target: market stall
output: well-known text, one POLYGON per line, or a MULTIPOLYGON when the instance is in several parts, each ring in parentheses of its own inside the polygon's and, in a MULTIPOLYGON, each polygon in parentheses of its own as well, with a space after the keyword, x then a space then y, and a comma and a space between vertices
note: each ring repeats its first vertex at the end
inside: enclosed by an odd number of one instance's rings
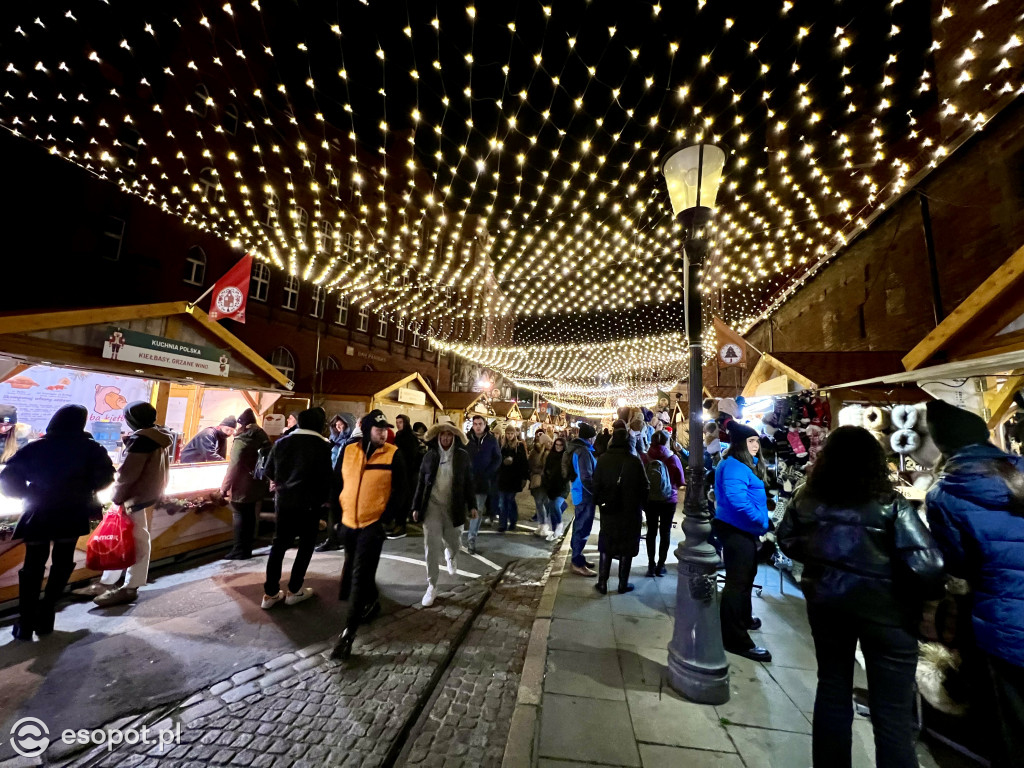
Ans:
POLYGON ((457 426, 462 427, 475 415, 490 416, 490 410, 487 405, 487 395, 482 392, 441 392, 436 395, 443 405, 442 414, 447 417, 457 426))
POLYGON ((350 412, 358 418, 375 409, 381 409, 392 423, 397 415, 406 414, 413 423, 421 422, 429 427, 435 423, 437 415, 445 412, 445 407, 419 373, 412 374, 390 371, 373 372, 337 371, 326 371, 323 375, 322 388, 323 405, 329 416, 342 412, 350 412))
MULTIPOLYGON (((248 407, 264 415, 292 384, 263 358, 197 308, 178 301, 173 303, 0 316, 0 404, 17 411, 16 420, 31 440, 43 433, 52 414, 65 404, 82 404, 89 409, 88 429, 118 463, 125 406, 133 400, 149 400, 157 410, 157 421, 173 431, 173 455, 198 431, 248 407)), ((154 561, 231 540, 231 514, 218 496, 227 462, 212 462, 199 465, 173 464, 165 497, 156 507, 151 525, 154 561)), ((23 558, 23 546, 10 537, 21 510, 20 500, 0 498, 0 603, 17 595, 17 572, 23 558)), ((72 583, 96 575, 84 568, 84 536, 78 543, 78 568, 71 577, 72 583)))

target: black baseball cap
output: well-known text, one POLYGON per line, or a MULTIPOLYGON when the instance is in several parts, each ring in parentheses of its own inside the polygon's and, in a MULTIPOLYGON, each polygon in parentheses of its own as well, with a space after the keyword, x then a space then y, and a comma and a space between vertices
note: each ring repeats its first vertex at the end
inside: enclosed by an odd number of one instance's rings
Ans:
POLYGON ((374 409, 364 416, 361 425, 364 431, 372 427, 385 428, 394 428, 394 425, 388 422, 386 415, 380 409, 374 409))

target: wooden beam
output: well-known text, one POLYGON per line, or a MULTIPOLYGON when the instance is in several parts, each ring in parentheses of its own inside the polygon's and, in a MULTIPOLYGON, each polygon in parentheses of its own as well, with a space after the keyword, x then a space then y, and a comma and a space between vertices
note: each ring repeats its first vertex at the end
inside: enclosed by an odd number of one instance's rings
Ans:
POLYGON ((818 389, 818 384, 807 377, 779 360, 771 355, 766 353, 762 358, 767 358, 775 369, 797 382, 806 389, 818 389))
POLYGON ((772 367, 767 358, 767 355, 762 354, 751 373, 741 393, 743 397, 752 397, 756 395, 756 391, 758 386, 771 378, 772 367))
POLYGON ((20 363, 13 366, 14 367, 0 378, 0 383, 4 382, 19 375, 32 366, 22 363, 20 363))
POLYGON ((1021 247, 935 328, 905 356, 902 361, 907 371, 913 370, 921 366, 941 350, 980 312, 1003 294, 1013 289, 1024 273, 1024 247, 1021 247))
MULTIPOLYGON (((986 407, 990 411, 990 416, 987 425, 990 431, 995 429, 1013 404, 1013 396, 1024 384, 1024 376, 1016 375, 1007 379, 1002 388, 992 393, 986 393, 985 399, 986 407)), ((1014 373, 1019 374, 1020 370, 1014 373)))
POLYGON ((207 313, 198 307, 183 307, 182 311, 190 315, 208 331, 255 367, 257 371, 264 374, 286 389, 291 390, 290 382, 286 377, 265 359, 220 325, 210 319, 207 313))
POLYGON ((68 327, 109 324, 125 321, 179 314, 185 311, 186 302, 169 302, 165 303, 51 312, 41 312, 0 317, 0 334, 24 333, 68 327))

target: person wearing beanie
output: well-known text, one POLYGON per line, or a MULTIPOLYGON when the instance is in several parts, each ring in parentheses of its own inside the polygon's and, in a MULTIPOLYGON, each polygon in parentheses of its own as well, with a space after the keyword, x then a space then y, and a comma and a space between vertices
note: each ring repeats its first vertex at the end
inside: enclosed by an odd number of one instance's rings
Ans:
POLYGON ((971 620, 974 644, 961 649, 963 670, 982 693, 971 709, 979 714, 977 723, 993 748, 989 758, 993 766, 1021 766, 1024 754, 1024 458, 1001 451, 989 442, 988 426, 981 417, 938 400, 926 403, 926 428, 943 454, 938 479, 925 498, 929 526, 943 554, 948 574, 968 581, 971 591, 971 620))
POLYGON ((574 517, 570 543, 571 551, 571 567, 573 572, 581 576, 593 577, 598 574, 593 569, 594 564, 585 559, 583 552, 592 530, 596 510, 593 493, 593 474, 596 467, 596 460, 593 446, 596 439, 596 430, 590 423, 580 421, 578 436, 571 440, 562 457, 562 475, 571 481, 571 494, 574 507, 574 517))
POLYGON ((726 580, 721 596, 720 611, 724 650, 761 662, 770 662, 772 657, 766 649, 756 646, 747 631, 761 627, 761 621, 752 615, 751 593, 757 572, 758 539, 768 531, 769 527, 764 463, 758 460, 760 445, 758 434, 751 428, 733 420, 728 427, 730 444, 727 456, 716 468, 714 484, 716 517, 713 523, 715 533, 723 545, 726 580))
POLYGON ((602 514, 599 536, 599 554, 598 577, 595 590, 606 595, 612 559, 619 559, 617 592, 623 594, 635 589, 629 581, 632 559, 638 554, 642 523, 642 508, 648 497, 649 483, 640 459, 630 451, 630 436, 626 430, 619 429, 614 432, 606 453, 597 461, 593 476, 593 500, 596 505, 600 505, 602 514))
POLYGON ((24 563, 19 573, 19 617, 13 628, 14 638, 31 641, 33 633, 44 636, 54 629, 55 606, 75 568, 74 554, 78 537, 89 534, 89 519, 100 515, 101 507, 95 493, 113 483, 114 467, 106 451, 84 430, 88 416, 87 408, 79 405, 66 405, 59 409, 50 420, 45 436, 17 452, 9 461, 0 475, 0 487, 6 497, 24 499, 24 509, 14 531, 14 538, 25 541, 24 563), (44 595, 40 603, 44 573, 52 546, 52 557, 44 595))
POLYGON ((299 428, 298 421, 299 411, 293 411, 287 414, 285 429, 282 434, 282 436, 288 435, 299 428))
POLYGON ((261 455, 269 457, 271 443, 265 431, 256 424, 256 418, 252 409, 246 409, 238 418, 234 438, 231 443, 228 468, 221 489, 225 500, 229 501, 232 510, 234 537, 233 547, 224 558, 231 560, 251 559, 257 528, 257 507, 269 494, 269 482, 265 475, 255 476, 261 455))
POLYGON ((180 456, 180 462, 185 464, 224 461, 227 456, 227 444, 228 436, 234 435, 237 427, 237 421, 234 416, 228 416, 219 423, 216 427, 212 426, 200 430, 182 450, 180 456))
POLYGON ((20 449, 28 444, 32 431, 30 426, 26 424, 19 424, 17 420, 17 411, 15 406, 9 405, 0 405, 0 465, 6 464, 11 457, 20 449))
POLYGON ((261 608, 270 610, 283 600, 287 606, 305 601, 315 595, 312 588, 303 586, 306 572, 315 547, 321 516, 321 509, 329 500, 332 477, 329 441, 322 435, 326 425, 326 414, 322 408, 312 408, 298 413, 296 429, 273 444, 264 475, 275 484, 275 533, 268 559, 261 608), (287 593, 280 588, 284 555, 297 537, 299 542, 290 574, 287 593))
POLYGON ((174 440, 168 430, 156 424, 157 411, 149 402, 135 401, 124 407, 125 422, 133 431, 125 438, 116 482, 112 494, 112 502, 121 506, 132 518, 136 559, 135 563, 124 571, 117 570, 105 571, 97 583, 76 592, 87 596, 94 595, 94 603, 102 608, 133 602, 137 597, 138 590, 148 582, 151 548, 150 528, 154 506, 162 497, 168 481, 170 460, 169 449, 174 440), (117 586, 123 575, 123 585, 117 586))
POLYGON ((374 580, 386 534, 385 530, 408 505, 407 475, 404 458, 396 446, 386 443, 388 432, 392 427, 382 410, 374 409, 361 419, 362 440, 345 446, 340 463, 340 474, 335 474, 337 497, 341 512, 340 539, 344 542, 345 556, 339 589, 339 598, 350 602, 344 630, 332 653, 332 657, 344 660, 350 657, 357 627, 362 623, 371 620, 380 610, 379 593, 374 580))

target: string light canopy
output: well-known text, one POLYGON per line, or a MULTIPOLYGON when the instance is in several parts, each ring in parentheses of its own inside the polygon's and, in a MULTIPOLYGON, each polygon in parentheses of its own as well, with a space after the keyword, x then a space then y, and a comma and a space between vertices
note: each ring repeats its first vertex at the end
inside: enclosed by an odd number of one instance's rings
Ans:
POLYGON ((799 1, 600 4, 574 0, 507 5, 345 0, 329 6, 250 2, 146 3, 106 0, 67 8, 37 4, 9 9, 0 36, 5 59, 0 101, 0 123, 9 130, 305 281, 325 287, 479 362, 496 355, 512 378, 558 380, 582 388, 587 373, 559 379, 579 358, 580 345, 626 343, 632 372, 621 374, 646 390, 671 364, 659 339, 681 330, 680 281, 670 268, 685 235, 674 218, 657 162, 668 147, 707 141, 727 149, 702 294, 740 332, 767 316, 893 201, 1022 91, 1024 13, 1009 0, 979 0, 943 5, 923 0, 799 1))

